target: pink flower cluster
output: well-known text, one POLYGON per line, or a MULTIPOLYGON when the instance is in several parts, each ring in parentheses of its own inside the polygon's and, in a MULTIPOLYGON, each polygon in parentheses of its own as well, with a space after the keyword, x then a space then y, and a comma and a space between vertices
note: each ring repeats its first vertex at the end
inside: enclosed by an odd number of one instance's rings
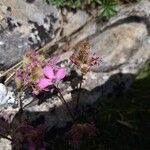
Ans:
POLYGON ((66 73, 65 69, 58 66, 57 63, 58 62, 51 61, 54 59, 52 59, 47 63, 44 58, 42 54, 40 54, 37 52, 33 51, 29 51, 25 56, 23 59, 23 64, 22 68, 21 68, 16 71, 16 75, 15 78, 18 89, 28 86, 32 87, 33 91, 33 94, 37 95, 42 91, 46 91, 48 90, 48 86, 52 85, 61 80, 65 77, 66 73))
MULTIPOLYGON (((23 59, 23 63, 22 68, 21 68, 16 71, 16 75, 15 78, 18 89, 20 89, 23 87, 29 86, 32 87, 33 91, 33 94, 37 95, 38 94, 42 91, 47 91, 49 86, 53 85, 64 78, 66 74, 66 72, 65 68, 63 68, 57 65, 57 63, 58 59, 56 58, 50 59, 47 63, 43 55, 38 53, 38 52, 33 51, 29 51, 24 57, 23 59)), ((90 69, 90 67, 95 65, 99 64, 101 60, 100 59, 96 54, 90 55, 90 45, 86 42, 82 43, 78 46, 78 51, 73 54, 70 58, 71 62, 75 64, 80 70, 83 75, 87 73, 90 69)))
POLYGON ((56 83, 56 82, 61 80, 65 77, 66 73, 65 69, 63 68, 53 67, 49 65, 48 65, 43 68, 43 72, 44 76, 38 80, 37 79, 37 84, 39 88, 46 91, 47 89, 48 91, 47 87, 56 83))
POLYGON ((99 65, 101 61, 99 57, 95 55, 97 54, 95 53, 91 55, 90 52, 90 45, 86 42, 82 42, 84 43, 79 44, 76 51, 71 55, 70 59, 72 63, 76 65, 79 70, 80 70, 82 74, 85 74, 90 70, 91 66, 98 65, 99 65))

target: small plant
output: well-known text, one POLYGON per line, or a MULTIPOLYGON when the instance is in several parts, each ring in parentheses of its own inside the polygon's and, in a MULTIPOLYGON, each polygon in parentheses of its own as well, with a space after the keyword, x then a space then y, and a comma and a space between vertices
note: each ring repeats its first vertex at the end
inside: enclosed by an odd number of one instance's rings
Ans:
POLYGON ((140 0, 45 0, 46 2, 46 3, 55 5, 59 7, 63 7, 77 9, 83 9, 88 11, 90 9, 88 8, 95 9, 97 10, 97 16, 107 19, 107 20, 113 16, 117 13, 116 7, 117 5, 131 3, 139 1, 140 0))
POLYGON ((76 110, 78 111, 79 100, 80 98, 80 93, 82 85, 83 78, 85 74, 89 71, 91 67, 95 65, 99 65, 101 60, 100 59, 94 52, 94 54, 90 54, 90 45, 86 42, 82 42, 84 43, 79 44, 76 51, 71 55, 70 59, 73 64, 79 69, 81 74, 81 78, 79 87, 78 91, 79 90, 77 97, 76 110))
POLYGON ((79 147, 83 142, 85 142, 85 140, 91 139, 95 137, 97 135, 98 131, 94 124, 92 123, 86 123, 82 124, 78 123, 75 123, 71 128, 69 132, 67 132, 66 136, 69 141, 69 143, 72 147, 76 148, 80 148, 79 147))
POLYGON ((116 3, 112 0, 97 0, 97 1, 100 5, 100 9, 99 10, 98 15, 104 17, 104 18, 108 19, 115 15, 117 11, 116 10, 116 3))
MULTIPOLYGON (((68 104, 64 98, 62 93, 57 84, 62 81, 67 74, 67 68, 61 67, 58 62, 58 57, 53 57, 46 60, 43 54, 30 49, 23 58, 22 65, 18 70, 16 70, 15 78, 18 96, 18 104, 19 110, 18 114, 19 118, 19 124, 17 128, 11 132, 12 138, 8 138, 3 134, 0 135, 8 139, 13 142, 12 143, 15 148, 16 144, 21 150, 23 145, 27 145, 29 150, 34 150, 40 148, 44 150, 44 145, 43 143, 45 131, 47 127, 45 124, 39 126, 33 127, 31 123, 24 121, 23 115, 25 106, 23 106, 22 92, 25 92, 25 88, 31 88, 32 96, 36 96, 42 92, 47 92, 51 90, 56 91, 58 97, 65 106, 69 114, 72 119, 74 125, 72 126, 70 131, 68 132, 68 136, 70 136, 70 143, 79 145, 86 135, 88 139, 95 136, 96 130, 93 124, 81 124, 76 122, 78 122, 76 114, 73 113, 68 104)), ((70 58, 71 62, 76 66, 78 70, 80 70, 81 77, 80 84, 77 95, 76 111, 77 109, 78 111, 80 95, 82 84, 83 78, 90 70, 92 66, 100 64, 100 60, 98 56, 90 53, 90 46, 88 42, 83 42, 78 45, 77 49, 70 58)), ((10 121, 9 117, 6 115, 5 123, 10 121)))
POLYGON ((64 2, 64 0, 45 0, 46 2, 46 3, 50 4, 51 3, 58 6, 62 6, 64 2))
MULTIPOLYGON (((55 84, 59 82, 61 80, 66 76, 66 72, 65 69, 57 65, 57 63, 56 59, 50 59, 47 61, 46 62, 43 55, 38 53, 38 52, 33 51, 29 51, 25 56, 23 59, 23 64, 22 68, 18 69, 16 72, 15 80, 18 88, 18 93, 19 93, 27 87, 31 87, 33 91, 32 93, 37 96, 40 92, 45 91, 49 91, 49 85, 52 88, 56 89, 59 94, 59 96, 58 96, 63 103, 65 104, 68 111, 73 120, 74 120, 74 117, 67 103, 63 97, 59 89, 55 84)), ((20 113, 22 113, 22 101, 20 97, 19 96, 19 101, 20 113)))
POLYGON ((27 53, 23 58, 23 63, 22 68, 21 68, 17 70, 16 71, 15 81, 16 81, 17 88, 19 91, 24 89, 26 87, 30 87, 28 86, 32 87, 33 91, 33 93, 37 94, 39 94, 37 93, 41 91, 40 90, 37 83, 37 81, 43 76, 43 72, 42 69, 44 65, 44 59, 43 55, 39 54, 39 53, 32 50, 28 52, 27 53), (37 91, 38 88, 39 90, 40 91, 37 91))
POLYGON ((0 117, 0 137, 4 138, 10 141, 12 144, 13 149, 20 150, 25 148, 22 147, 26 146, 28 149, 29 150, 35 150, 40 148, 43 150, 45 150, 44 143, 43 144, 45 132, 47 128, 47 124, 44 123, 36 126, 37 127, 33 127, 31 123, 28 121, 22 121, 18 126, 12 127, 11 121, 12 123, 12 116, 11 118, 12 113, 11 112, 7 113, 5 112, 1 112, 0 117), (6 136, 8 135, 12 136, 10 137, 6 136))
POLYGON ((23 149, 22 145, 25 145, 28 147, 28 150, 34 150, 38 149, 45 150, 44 142, 43 144, 45 132, 47 128, 47 125, 45 124, 38 125, 37 127, 33 127, 33 126, 26 122, 24 122, 19 126, 18 126, 16 130, 13 133, 13 139, 14 139, 12 144, 13 144, 16 149, 18 148, 23 149), (21 142, 22 144, 21 146, 20 144, 21 142), (17 138, 16 136, 17 134, 17 138))

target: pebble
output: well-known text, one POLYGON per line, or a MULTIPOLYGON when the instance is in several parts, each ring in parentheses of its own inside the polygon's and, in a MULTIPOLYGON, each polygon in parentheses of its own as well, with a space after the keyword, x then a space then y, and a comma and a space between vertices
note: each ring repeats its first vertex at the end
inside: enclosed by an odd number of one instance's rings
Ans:
POLYGON ((9 92, 7 88, 4 84, 0 83, 0 109, 7 106, 9 104, 13 104, 15 100, 14 93, 10 91, 9 92))

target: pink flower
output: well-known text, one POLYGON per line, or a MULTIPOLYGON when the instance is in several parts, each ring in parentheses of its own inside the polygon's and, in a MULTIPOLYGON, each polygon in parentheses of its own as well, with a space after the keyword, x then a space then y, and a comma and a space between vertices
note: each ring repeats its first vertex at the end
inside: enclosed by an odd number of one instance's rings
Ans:
POLYGON ((38 87, 42 90, 47 90, 46 88, 51 85, 52 85, 56 82, 61 80, 65 77, 66 73, 65 69, 63 68, 53 67, 49 65, 48 65, 44 67, 43 70, 44 77, 43 77, 37 81, 37 83, 38 87))
POLYGON ((42 89, 44 89, 48 86, 53 84, 51 79, 44 78, 40 78, 42 79, 38 80, 38 86, 42 89))
POLYGON ((90 50, 91 52, 91 49, 89 43, 85 42, 84 42, 80 44, 79 44, 77 48, 79 48, 71 55, 70 59, 73 64, 77 66, 77 67, 81 72, 82 74, 86 74, 90 69, 92 66, 96 65, 100 65, 101 59, 99 58, 100 57, 95 54, 97 53, 91 54, 90 50))
POLYGON ((56 75, 56 80, 59 81, 61 80, 65 77, 66 73, 65 69, 63 68, 61 68, 57 70, 56 75))

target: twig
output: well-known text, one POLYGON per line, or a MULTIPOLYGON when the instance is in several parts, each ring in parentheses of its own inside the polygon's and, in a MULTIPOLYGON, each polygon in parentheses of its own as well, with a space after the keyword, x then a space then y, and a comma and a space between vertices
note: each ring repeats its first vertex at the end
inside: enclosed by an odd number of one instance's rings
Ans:
POLYGON ((35 101, 37 100, 35 99, 31 100, 30 102, 23 106, 23 109, 27 107, 27 106, 31 104, 35 101))
POLYGON ((4 84, 7 85, 12 77, 15 75, 15 72, 14 72, 9 76, 8 77, 5 81, 4 84))
POLYGON ((1 137, 6 139, 10 141, 12 141, 12 139, 0 133, 0 135, 1 137))
POLYGON ((4 72, 0 75, 0 77, 2 77, 6 75, 18 66, 20 66, 22 63, 22 61, 21 61, 15 65, 4 72))

